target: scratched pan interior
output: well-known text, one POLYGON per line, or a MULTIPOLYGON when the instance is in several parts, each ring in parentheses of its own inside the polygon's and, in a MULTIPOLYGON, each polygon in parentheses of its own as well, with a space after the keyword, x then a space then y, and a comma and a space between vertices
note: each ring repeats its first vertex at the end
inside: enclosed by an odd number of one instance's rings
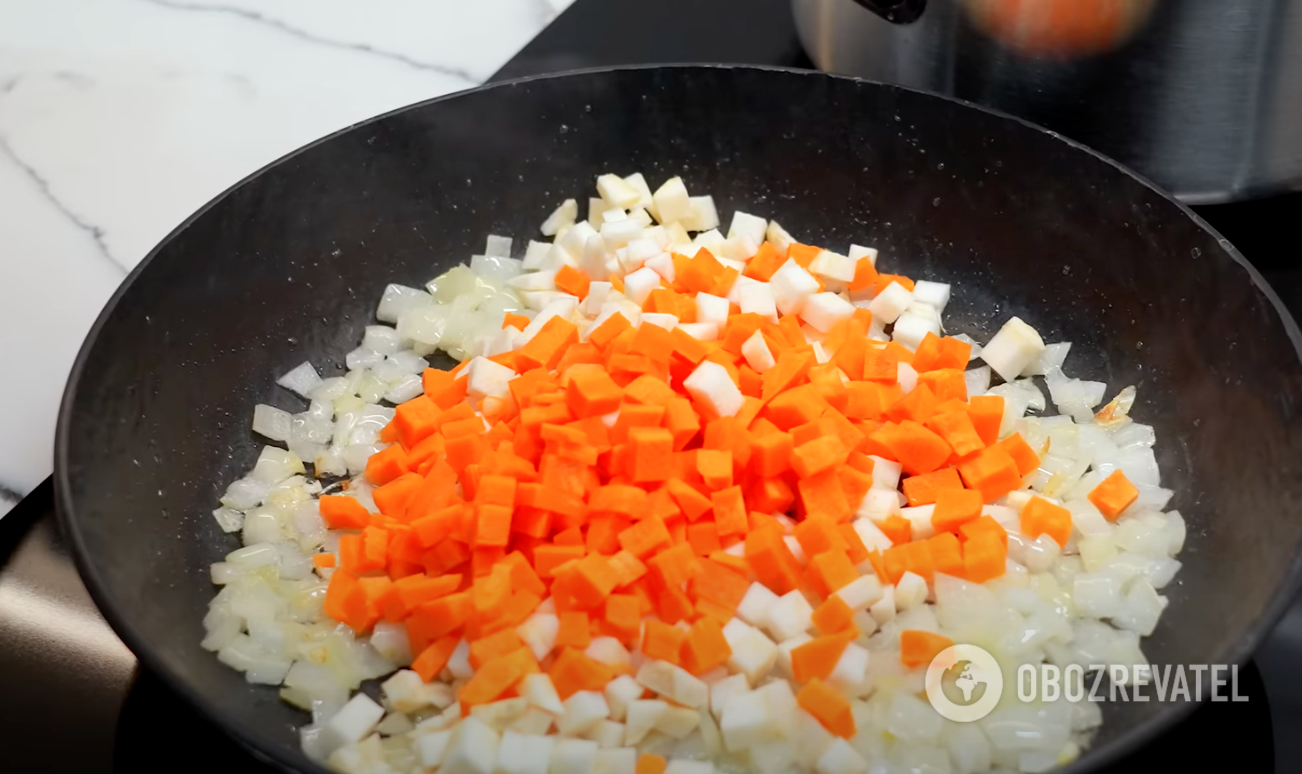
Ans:
MULTIPOLYGON (((294 728, 307 718, 279 702, 273 688, 250 686, 198 647, 205 605, 214 593, 206 567, 238 545, 208 516, 225 485, 251 466, 260 445, 248 429, 253 406, 262 401, 298 412, 303 404, 273 384, 277 376, 307 358, 336 375, 389 281, 417 285, 481 249, 487 233, 514 235, 519 248, 560 199, 588 196, 597 173, 644 171, 653 184, 679 173, 692 191, 712 193, 722 214, 738 208, 773 217, 807 241, 845 250, 851 241, 880 247, 882 269, 956 283, 947 319, 952 330, 984 339, 1014 313, 1033 323, 1049 341, 1071 340, 1070 372, 1140 389, 1134 416, 1157 427, 1161 469, 1191 527, 1171 605, 1144 649, 1154 663, 1202 663, 1245 659, 1296 584, 1302 495, 1298 331, 1264 283, 1229 246, 1170 198, 1090 151, 1019 121, 939 97, 846 78, 766 69, 706 66, 626 69, 547 77, 493 86, 414 106, 338 133, 274 163, 225 193, 171 234, 119 290, 91 332, 71 374, 58 427, 56 478, 60 512, 89 588, 117 632, 145 662, 246 745, 286 767, 315 770, 298 751, 294 728)), ((1072 769, 1091 769, 1142 742, 1178 716, 1180 709, 1148 702, 1111 708, 1097 743, 1072 769)))

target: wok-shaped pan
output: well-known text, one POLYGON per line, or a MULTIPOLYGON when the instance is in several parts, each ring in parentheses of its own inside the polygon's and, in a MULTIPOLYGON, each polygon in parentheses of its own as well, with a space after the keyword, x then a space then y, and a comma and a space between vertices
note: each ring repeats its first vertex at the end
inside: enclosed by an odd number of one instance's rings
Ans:
MULTIPOLYGON (((1242 662, 1297 588, 1302 517, 1302 374, 1297 327, 1261 278, 1229 244, 1173 199, 1102 156, 1026 123, 952 100, 883 85, 819 74, 742 67, 684 66, 579 73, 496 85, 424 103, 360 124, 289 155, 229 190, 179 227, 133 272, 101 314, 72 369, 57 430, 56 481, 59 509, 87 585, 110 623, 141 659, 240 741, 287 768, 318 771, 299 751, 294 727, 307 719, 199 648, 205 606, 214 593, 207 568, 237 545, 208 515, 226 484, 251 466, 260 444, 249 431, 251 411, 260 402, 302 410, 274 378, 305 359, 337 369, 369 321, 386 282, 420 283, 480 249, 488 232, 527 238, 561 198, 586 195, 597 173, 644 171, 653 182, 681 173, 692 190, 711 193, 725 215, 739 208, 775 218, 808 242, 843 247, 853 241, 880 247, 884 268, 956 284, 947 317, 950 329, 984 340, 1011 314, 1030 320, 1049 341, 1070 340, 1072 374, 1140 388, 1134 416, 1157 427, 1160 468, 1191 528, 1168 610, 1143 649, 1156 664, 1242 662)), ((1093 770, 1173 723, 1189 706, 1148 702, 1108 707, 1098 741, 1070 770, 1093 770)))

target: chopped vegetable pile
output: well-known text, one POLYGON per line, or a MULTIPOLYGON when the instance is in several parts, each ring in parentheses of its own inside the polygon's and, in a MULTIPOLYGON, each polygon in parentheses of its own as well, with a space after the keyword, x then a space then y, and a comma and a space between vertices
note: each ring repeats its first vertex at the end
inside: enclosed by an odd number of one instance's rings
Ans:
POLYGON ((1046 345, 1034 328, 1014 316, 985 345, 941 331, 951 286, 878 271, 876 250, 852 245, 845 254, 796 242, 778 223, 737 211, 724 237, 712 198, 691 195, 678 177, 652 193, 643 176, 601 175, 585 222, 569 199, 541 227, 553 242, 530 242, 522 260, 510 258, 512 240, 489 236, 486 252, 419 289, 390 285, 362 345, 347 355, 347 375, 324 379, 306 362, 279 381, 312 403, 298 415, 258 405, 253 430, 289 448, 266 447, 250 475, 230 485, 215 518, 246 544, 211 569, 221 590, 210 606, 203 645, 253 682, 281 685, 281 698, 313 714, 301 733, 306 753, 345 774, 434 771, 459 774, 628 774, 944 772, 1043 771, 1074 760, 1102 718, 1090 702, 1020 701, 1011 687, 1019 664, 1146 664, 1138 642, 1156 627, 1184 538, 1184 522, 1159 484, 1152 428, 1131 421, 1132 387, 1097 412, 1106 386, 1063 375, 1069 343, 1046 345), (945 720, 926 703, 922 677, 934 656, 957 641, 982 646, 999 660, 1009 687, 989 717, 967 725, 945 720), (385 677, 382 704, 357 691, 364 680, 385 677), (440 350, 463 362, 447 371, 430 367, 424 358, 440 350), (1058 416, 1026 416, 1048 407, 1033 377, 1043 375, 1058 416))

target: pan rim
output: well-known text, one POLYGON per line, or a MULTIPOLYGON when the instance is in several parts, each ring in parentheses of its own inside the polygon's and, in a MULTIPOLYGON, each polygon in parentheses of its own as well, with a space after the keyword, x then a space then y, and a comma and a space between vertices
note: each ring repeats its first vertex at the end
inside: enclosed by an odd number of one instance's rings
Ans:
MULTIPOLYGON (((94 567, 79 527, 68 468, 72 408, 90 355, 102 331, 126 293, 159 254, 188 227, 237 190, 272 169, 341 135, 407 111, 476 93, 507 89, 533 82, 643 70, 746 70, 831 79, 918 95, 971 108, 1045 134, 1110 166, 1168 201, 1217 241, 1222 250, 1246 272, 1251 283, 1269 302, 1302 363, 1302 332, 1278 295, 1255 267, 1226 239, 1191 208, 1142 175, 1098 151, 1024 119, 963 99, 863 78, 788 67, 719 63, 673 63, 581 68, 488 83, 405 105, 335 130, 260 167, 222 191, 181 222, 143 257, 112 294, 88 331, 71 368, 60 402, 55 438, 53 478, 57 521, 70 542, 76 567, 101 614, 137 658, 201 714, 259 758, 283 770, 331 774, 330 770, 299 752, 301 763, 281 760, 281 744, 262 730, 248 727, 239 716, 217 709, 171 669, 136 629, 94 567)), ((1099 770, 1142 747, 1189 715, 1197 705, 1194 701, 1167 705, 1151 718, 1124 731, 1100 747, 1089 747, 1080 759, 1055 771, 1072 774, 1099 770)), ((1276 587, 1262 613, 1227 652, 1218 655, 1219 663, 1242 664, 1247 661, 1302 587, 1302 544, 1295 547, 1284 580, 1276 587)))

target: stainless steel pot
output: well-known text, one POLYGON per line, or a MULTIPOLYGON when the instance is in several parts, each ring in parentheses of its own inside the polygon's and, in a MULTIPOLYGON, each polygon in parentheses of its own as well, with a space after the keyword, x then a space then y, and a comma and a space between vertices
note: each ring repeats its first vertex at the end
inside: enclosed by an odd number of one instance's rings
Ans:
POLYGON ((1142 172, 1190 204, 1220 202, 1302 188, 1302 0, 792 0, 795 19, 803 45, 819 68, 938 92, 981 103, 1025 118, 1092 146, 1142 172))

